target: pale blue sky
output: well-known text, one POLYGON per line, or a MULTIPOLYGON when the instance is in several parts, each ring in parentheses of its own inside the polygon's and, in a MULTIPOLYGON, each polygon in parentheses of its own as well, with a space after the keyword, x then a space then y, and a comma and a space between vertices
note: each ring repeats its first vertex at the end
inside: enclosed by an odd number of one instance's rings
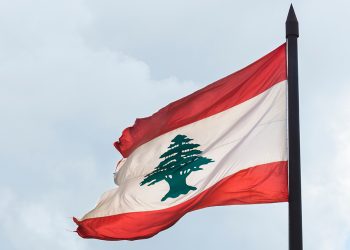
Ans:
MULTIPOLYGON (((215 249, 276 250, 287 249, 287 204, 236 206, 205 209, 188 214, 174 226, 151 239, 132 242, 108 242, 81 239, 69 231, 76 228, 69 217, 82 215, 93 207, 100 195, 114 185, 112 172, 120 156, 111 144, 119 137, 123 128, 132 124, 135 118, 149 115, 164 105, 243 67, 267 53, 285 41, 284 24, 290 1, 228 1, 186 0, 169 1, 151 0, 147 1, 83 0, 39 1, 0 0, 0 100, 1 128, 0 235, 0 249, 13 250, 31 249, 40 250, 76 249, 83 250, 119 249, 124 250, 145 249, 215 249)), ((300 24, 299 55, 304 233, 305 250, 348 250, 350 239, 350 90, 349 64, 346 59, 350 57, 350 2, 345 0, 323 1, 293 1, 300 24)))

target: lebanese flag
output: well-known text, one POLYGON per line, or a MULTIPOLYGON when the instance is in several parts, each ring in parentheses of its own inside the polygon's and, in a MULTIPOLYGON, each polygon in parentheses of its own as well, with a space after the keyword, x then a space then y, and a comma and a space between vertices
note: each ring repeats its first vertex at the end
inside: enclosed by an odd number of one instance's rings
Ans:
POLYGON ((188 212, 211 206, 284 202, 288 201, 287 147, 287 102, 286 45, 283 44, 275 50, 243 69, 211 84, 189 95, 166 106, 147 118, 137 119, 133 126, 125 129, 119 139, 114 145, 124 157, 118 164, 115 179, 117 187, 103 194, 96 207, 85 215, 81 220, 73 218, 77 225, 77 233, 84 238, 94 238, 106 240, 132 240, 148 238, 170 227, 188 212))

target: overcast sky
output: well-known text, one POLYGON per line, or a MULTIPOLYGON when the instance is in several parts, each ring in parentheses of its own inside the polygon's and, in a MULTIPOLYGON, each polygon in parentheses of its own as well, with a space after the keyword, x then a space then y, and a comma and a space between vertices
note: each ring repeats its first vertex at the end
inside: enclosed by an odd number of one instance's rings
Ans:
MULTIPOLYGON (((93 207, 101 194, 114 186, 112 174, 116 163, 121 157, 112 145, 124 128, 132 124, 137 117, 148 116, 163 106, 247 65, 285 42, 284 24, 290 1, 175 0, 122 1, 110 0, 10 1, 0 0, 0 139, 1 170, 0 193, 0 249, 53 250, 64 249, 95 250, 118 249, 122 250, 147 249, 200 249, 279 250, 288 248, 287 204, 232 206, 204 209, 188 214, 174 226, 151 239, 131 242, 109 242, 82 239, 72 232, 75 228, 71 216, 79 217, 93 207)), ((350 0, 305 1, 293 1, 300 24, 299 52, 304 241, 306 250, 350 250, 350 69, 348 59, 350 55, 350 0)))

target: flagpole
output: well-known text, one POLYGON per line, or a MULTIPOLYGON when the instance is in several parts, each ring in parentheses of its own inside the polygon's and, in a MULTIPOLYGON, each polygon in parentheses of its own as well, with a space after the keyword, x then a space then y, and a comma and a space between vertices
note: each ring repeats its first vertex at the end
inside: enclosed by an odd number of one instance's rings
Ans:
POLYGON ((288 79, 288 128, 289 150, 288 166, 289 172, 289 250, 303 250, 302 235, 302 216, 301 193, 300 155, 300 139, 299 116, 299 101, 298 78, 298 63, 297 40, 299 36, 299 31, 298 22, 292 5, 291 4, 286 22, 287 55, 288 79))

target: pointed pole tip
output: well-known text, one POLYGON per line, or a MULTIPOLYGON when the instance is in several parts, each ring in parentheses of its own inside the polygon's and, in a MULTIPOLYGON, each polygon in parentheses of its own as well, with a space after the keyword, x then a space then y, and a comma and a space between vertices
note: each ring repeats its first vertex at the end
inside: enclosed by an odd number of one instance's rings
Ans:
POLYGON ((287 18, 287 22, 290 21, 296 21, 297 23, 297 20, 293 5, 291 3, 289 10, 287 18))
POLYGON ((295 13, 294 8, 292 3, 291 2, 288 14, 288 16, 291 15, 295 15, 295 13))
POLYGON ((289 10, 286 22, 286 37, 294 36, 299 37, 299 32, 298 21, 292 4, 291 3, 289 10))

